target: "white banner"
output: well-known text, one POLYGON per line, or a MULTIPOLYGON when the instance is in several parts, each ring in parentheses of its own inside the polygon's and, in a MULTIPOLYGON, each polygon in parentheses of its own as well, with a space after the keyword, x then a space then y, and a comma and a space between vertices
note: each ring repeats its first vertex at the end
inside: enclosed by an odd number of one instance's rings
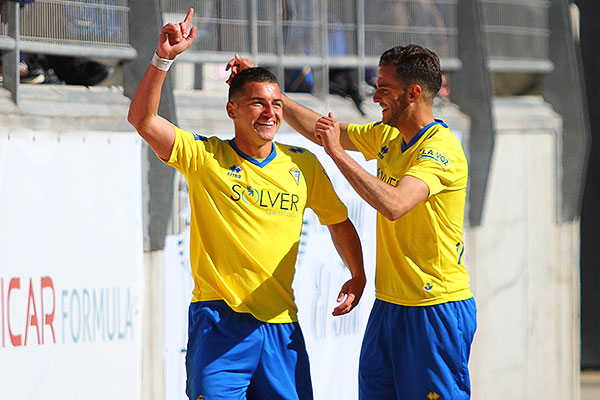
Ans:
POLYGON ((141 143, 136 134, 103 132, 61 133, 29 131, 12 134, 0 131, 0 397, 7 400, 48 399, 141 399, 141 330, 143 243, 141 208, 141 143))
MULTIPOLYGON (((295 296, 299 311, 299 317, 309 352, 315 400, 344 399, 358 399, 358 361, 362 339, 369 313, 374 300, 375 232, 376 212, 358 196, 322 148, 304 139, 298 134, 279 134, 277 140, 283 143, 302 146, 316 154, 326 170, 338 194, 349 210, 349 216, 356 227, 362 242, 367 278, 367 285, 360 304, 350 314, 334 318, 331 313, 337 304, 336 298, 343 283, 350 278, 350 273, 344 266, 332 243, 328 228, 320 224, 315 214, 309 208, 304 215, 304 225, 302 233, 294 283, 295 296)), ((165 250, 165 400, 185 400, 185 352, 187 337, 187 311, 193 286, 189 265, 189 232, 167 238, 165 250)), ((375 162, 366 163, 360 153, 351 153, 361 165, 375 175, 375 162)))

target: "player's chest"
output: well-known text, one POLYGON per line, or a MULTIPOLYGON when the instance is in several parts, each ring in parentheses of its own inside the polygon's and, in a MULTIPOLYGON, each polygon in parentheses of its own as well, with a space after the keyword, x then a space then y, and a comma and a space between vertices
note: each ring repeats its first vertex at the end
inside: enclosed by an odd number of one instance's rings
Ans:
POLYGON ((257 208, 279 212, 292 211, 300 211, 304 209, 306 204, 308 195, 306 178, 300 169, 294 164, 273 161, 268 165, 260 167, 238 158, 227 158, 219 160, 215 159, 209 161, 196 177, 206 193, 217 202, 244 207, 257 208))
POLYGON ((400 179, 408 170, 413 163, 416 157, 412 148, 402 151, 401 140, 395 140, 388 143, 384 143, 378 153, 377 170, 377 177, 381 180, 393 186, 395 186, 400 179))

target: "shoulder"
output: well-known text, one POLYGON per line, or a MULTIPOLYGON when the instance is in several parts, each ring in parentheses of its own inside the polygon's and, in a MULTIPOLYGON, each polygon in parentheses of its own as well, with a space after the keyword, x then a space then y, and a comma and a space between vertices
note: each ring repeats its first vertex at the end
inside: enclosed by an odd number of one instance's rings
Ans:
POLYGON ((433 145, 444 148, 450 150, 459 150, 461 153, 463 150, 462 144, 455 134, 451 132, 450 128, 443 126, 439 125, 431 130, 423 141, 420 147, 427 145, 433 145))
POLYGON ((442 168, 446 169, 452 165, 461 164, 466 164, 466 157, 461 143, 457 137, 451 132, 449 128, 443 126, 439 126, 432 130, 419 146, 417 150, 417 160, 422 159, 433 161, 439 164, 442 168))
POLYGON ((228 144, 226 140, 223 140, 215 136, 209 136, 188 131, 187 131, 176 126, 175 125, 176 135, 180 137, 185 141, 191 143, 195 143, 198 145, 209 146, 214 148, 228 144))
POLYGON ((305 148, 299 146, 283 144, 283 143, 276 142, 276 145, 279 152, 292 158, 300 160, 303 159, 313 159, 317 157, 314 154, 305 148))
POLYGON ((307 149, 299 146, 276 143, 277 147, 279 162, 284 163, 287 167, 300 169, 299 170, 308 177, 313 177, 321 171, 324 171, 323 167, 316 155, 307 149))
POLYGON ((374 130, 385 130, 392 127, 383 123, 382 121, 374 121, 364 124, 360 124, 352 123, 348 124, 348 132, 368 132, 374 130))
POLYGON ((347 131, 350 136, 355 138, 362 137, 373 137, 380 138, 383 140, 392 140, 400 134, 397 128, 391 126, 386 124, 381 121, 375 121, 365 124, 348 124, 347 131))

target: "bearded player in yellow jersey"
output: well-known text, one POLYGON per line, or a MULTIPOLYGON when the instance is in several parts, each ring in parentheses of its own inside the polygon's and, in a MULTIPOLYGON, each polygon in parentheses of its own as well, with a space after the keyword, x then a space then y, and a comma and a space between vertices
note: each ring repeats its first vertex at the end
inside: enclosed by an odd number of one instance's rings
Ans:
POLYGON ((333 315, 347 314, 358 303, 365 285, 361 246, 357 233, 323 168, 314 155, 302 148, 280 144, 273 141, 282 120, 283 100, 274 75, 264 68, 250 68, 237 75, 231 82, 226 112, 234 122, 235 136, 230 140, 202 136, 182 130, 157 114, 161 90, 169 66, 173 59, 192 44, 197 28, 189 29, 193 14, 191 8, 184 21, 178 24, 168 23, 162 28, 156 54, 141 81, 132 100, 128 119, 161 159, 181 172, 187 179, 192 210, 190 257, 195 286, 189 312, 189 334, 186 358, 187 378, 187 395, 192 399, 313 399, 307 351, 298 321, 292 286, 304 210, 309 206, 317 215, 321 223, 328 226, 335 245, 353 277, 342 286, 333 315))
MULTIPOLYGON (((364 400, 395 399, 422 399, 459 400, 471 398, 468 365, 470 349, 476 327, 476 308, 463 260, 463 222, 468 170, 467 163, 461 144, 444 123, 433 118, 432 101, 440 88, 442 80, 439 60, 436 54, 420 46, 410 45, 391 48, 382 54, 379 64, 377 88, 372 99, 382 107, 382 120, 364 125, 338 123, 331 114, 322 116, 284 97, 285 119, 295 130, 322 146, 360 196, 378 211, 377 222, 376 299, 369 319, 362 346, 359 369, 359 397, 364 400), (357 164, 344 150, 360 151, 367 159, 377 159, 377 177, 373 176, 357 164)), ((253 64, 237 55, 228 65, 234 74, 253 64)))

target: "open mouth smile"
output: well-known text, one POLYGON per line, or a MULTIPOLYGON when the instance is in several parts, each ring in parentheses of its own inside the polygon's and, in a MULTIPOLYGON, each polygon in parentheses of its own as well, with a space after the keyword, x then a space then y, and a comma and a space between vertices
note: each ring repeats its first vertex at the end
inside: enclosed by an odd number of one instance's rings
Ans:
POLYGON ((270 121, 266 122, 257 122, 256 124, 263 126, 272 127, 270 126, 275 126, 275 121, 270 121))

